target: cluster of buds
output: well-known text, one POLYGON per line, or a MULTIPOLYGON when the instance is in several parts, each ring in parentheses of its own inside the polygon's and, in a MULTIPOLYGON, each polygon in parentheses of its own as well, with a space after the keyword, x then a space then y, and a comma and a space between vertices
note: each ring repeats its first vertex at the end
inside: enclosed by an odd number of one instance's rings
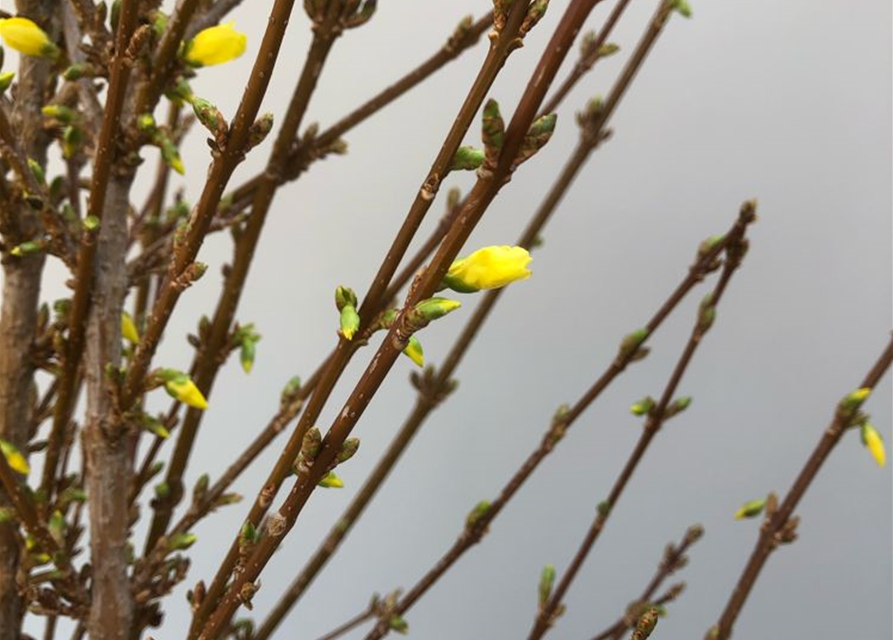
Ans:
MULTIPOLYGON (((313 427, 308 430, 303 439, 301 449, 292 466, 292 471, 298 475, 304 476, 309 475, 311 468, 316 462, 322 447, 322 436, 320 431, 317 427, 313 427)), ((346 462, 356 454, 360 445, 360 439, 351 436, 343 442, 335 460, 331 463, 317 485, 324 488, 343 488, 344 482, 333 472, 336 467, 346 462)))
POLYGON ((236 325, 230 339, 230 344, 233 349, 238 348, 240 352, 240 363, 243 370, 246 374, 250 373, 253 367, 256 355, 257 345, 261 338, 260 334, 256 332, 254 323, 249 323, 244 325, 236 325))
POLYGON ((369 607, 369 611, 386 624, 387 628, 401 634, 407 634, 409 630, 409 626, 405 619, 397 612, 397 608, 402 590, 396 589, 383 598, 378 594, 373 594, 369 607))
POLYGON ((656 607, 652 606, 638 618, 631 640, 646 640, 650 637, 657 625, 660 615, 660 610, 656 607))
POLYGON ((421 373, 414 371, 410 374, 410 381, 412 385, 426 401, 435 406, 447 398, 450 394, 454 392, 458 385, 458 381, 452 378, 450 378, 441 382, 436 370, 432 365, 424 368, 421 373))
MULTIPOLYGON (((494 172, 499 162, 506 136, 505 123, 500 111, 498 103, 491 98, 484 106, 482 117, 482 129, 483 157, 477 167, 479 177, 486 177, 494 172)), ((512 172, 524 162, 532 157, 551 139, 557 119, 556 114, 549 114, 538 117, 531 125, 523 140, 516 156, 512 161, 509 172, 512 172)), ((478 159, 471 151, 465 151, 466 159, 470 158, 478 159)), ((459 160, 458 156, 454 163, 459 160)))
MULTIPOLYGON (((377 0, 345 0, 339 9, 338 26, 344 29, 351 29, 361 26, 370 20, 374 14, 377 6, 377 0)), ((342 0, 304 0, 304 10, 313 23, 318 27, 324 23, 332 4, 342 0)))
POLYGON ((50 125, 60 128, 60 138, 63 158, 70 159, 74 157, 84 144, 85 135, 82 125, 80 115, 76 110, 66 106, 52 104, 42 107, 42 114, 50 120, 50 125))
POLYGON ((653 420, 660 420, 665 421, 685 411, 690 405, 693 399, 689 396, 683 396, 671 401, 659 416, 658 413, 658 405, 652 396, 646 396, 641 399, 633 403, 630 407, 630 413, 636 416, 646 416, 653 420))
POLYGON ((148 143, 158 148, 161 154, 163 161, 175 171, 181 175, 185 175, 185 168, 177 146, 167 128, 158 126, 154 118, 151 114, 142 114, 137 119, 137 129, 144 137, 148 143))
POLYGON ((635 362, 643 359, 649 354, 649 349, 642 345, 649 336, 650 332, 648 328, 644 327, 636 330, 628 334, 622 339, 618 350, 617 361, 624 364, 628 362, 635 362))
POLYGON ((348 341, 352 341, 361 325, 361 320, 357 310, 358 304, 358 300, 354 290, 348 287, 338 286, 335 292, 335 299, 336 307, 340 314, 338 334, 348 341))
POLYGON ((581 71, 585 71, 589 69, 600 59, 609 57, 614 55, 620 51, 619 45, 612 43, 599 44, 599 38, 595 31, 588 31, 582 37, 580 41, 579 57, 575 67, 581 71))
POLYGON ((784 522, 774 523, 779 504, 777 495, 771 491, 765 498, 752 500, 744 504, 735 514, 735 519, 754 518, 764 512, 763 530, 771 535, 770 542, 773 549, 779 545, 793 543, 797 538, 797 529, 800 520, 798 516, 789 517, 784 522))
POLYGON ((844 429, 851 428, 859 428, 861 441, 879 466, 884 467, 886 463, 886 454, 883 439, 880 433, 871 422, 870 416, 862 411, 861 407, 871 394, 872 389, 868 387, 862 387, 848 394, 838 403, 837 414, 837 419, 842 425, 844 429))

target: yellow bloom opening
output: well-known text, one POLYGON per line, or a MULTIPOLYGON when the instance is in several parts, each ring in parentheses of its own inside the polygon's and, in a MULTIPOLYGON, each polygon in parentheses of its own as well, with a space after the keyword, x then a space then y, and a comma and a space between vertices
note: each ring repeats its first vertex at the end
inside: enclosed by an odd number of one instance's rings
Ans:
POLYGON ((458 292, 469 293, 481 290, 500 288, 512 282, 524 280, 531 276, 531 272, 527 267, 531 260, 529 253, 526 249, 516 246, 489 246, 478 250, 466 257, 454 261, 444 279, 445 286, 458 292))
POLYGON ((58 49, 46 33, 38 25, 28 18, 19 17, 0 19, 0 35, 7 46, 25 55, 43 57, 55 57, 58 53, 58 49))
POLYGON ((184 374, 183 375, 174 377, 165 382, 165 388, 169 395, 189 406, 204 410, 208 408, 208 404, 205 398, 199 389, 189 377, 184 374))
POLYGON ((875 460, 879 467, 884 468, 886 461, 886 455, 883 440, 876 428, 870 423, 866 422, 862 427, 861 432, 862 441, 872 456, 875 460))
POLYGON ((28 475, 30 471, 30 466, 24 455, 11 443, 5 440, 0 439, 0 450, 11 468, 18 473, 24 475, 28 475))
POLYGON ((247 35, 234 29, 233 22, 224 24, 208 28, 198 33, 186 46, 185 60, 190 64, 196 66, 212 66, 228 62, 241 56, 246 49, 247 35))

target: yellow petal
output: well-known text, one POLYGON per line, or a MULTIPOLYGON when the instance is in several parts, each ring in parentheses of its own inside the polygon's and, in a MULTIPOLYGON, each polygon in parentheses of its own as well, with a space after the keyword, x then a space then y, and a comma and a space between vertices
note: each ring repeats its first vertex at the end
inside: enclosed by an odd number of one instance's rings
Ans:
POLYGON ((444 280, 449 287, 461 292, 499 288, 516 281, 524 280, 530 277, 531 273, 527 266, 531 260, 529 252, 522 247, 500 246, 490 246, 478 250, 466 257, 455 261, 451 266, 444 280))
POLYGON ((30 466, 24 455, 11 443, 5 440, 0 439, 0 449, 10 467, 15 471, 23 475, 27 475, 30 471, 30 466))
POLYGON ((198 66, 210 66, 225 63, 241 56, 246 49, 247 39, 246 34, 235 30, 232 22, 208 28, 199 32, 187 46, 186 59, 189 63, 198 66))
POLYGON ((54 57, 59 51, 42 29, 30 19, 22 17, 14 17, 6 19, 0 19, 0 35, 7 46, 26 55, 46 57, 54 57))

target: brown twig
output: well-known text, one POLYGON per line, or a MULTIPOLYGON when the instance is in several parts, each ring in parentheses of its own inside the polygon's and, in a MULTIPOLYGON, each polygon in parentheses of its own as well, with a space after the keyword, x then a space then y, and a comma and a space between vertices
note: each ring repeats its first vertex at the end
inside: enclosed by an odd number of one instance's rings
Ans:
MULTIPOLYGON (((526 14, 527 3, 519 3, 511 8, 508 21, 498 37, 493 38, 486 58, 433 164, 359 309, 366 328, 377 315, 383 294, 431 203, 442 178, 449 170, 455 153, 507 56, 517 45, 516 37, 526 14)), ((276 492, 289 474, 305 433, 313 425, 356 348, 356 344, 341 338, 334 353, 330 357, 306 408, 248 516, 247 520, 256 526, 268 509, 276 492)), ((190 638, 195 637, 211 609, 221 596, 238 555, 238 538, 233 544, 211 584, 204 604, 194 617, 190 638)), ((210 633, 219 633, 224 613, 212 626, 202 628, 202 636, 213 637, 210 633)))
MULTIPOLYGON (((397 615, 402 615, 418 601, 466 552, 481 540, 486 534, 490 525, 544 459, 548 456, 570 427, 628 365, 642 354, 640 348, 691 290, 698 284, 713 267, 717 257, 742 224, 740 217, 724 240, 699 257, 689 269, 687 276, 660 307, 645 326, 644 337, 633 349, 622 346, 617 356, 590 388, 574 405, 557 414, 538 447, 528 457, 518 470, 503 487, 498 496, 474 521, 469 523, 451 547, 425 575, 401 599, 392 612, 397 615)), ((378 640, 389 632, 388 620, 381 620, 365 640, 378 640)))
MULTIPOLYGON (((359 626, 365 622, 374 618, 376 612, 374 607, 370 606, 365 610, 318 639, 319 640, 334 640, 340 637, 359 626)), ((261 636, 254 636, 252 640, 255 640, 261 636)))
MULTIPOLYGON (((331 48, 342 32, 342 2, 330 2, 325 20, 314 28, 312 42, 281 127, 271 151, 262 179, 255 194, 251 216, 238 234, 234 260, 228 272, 215 313, 190 373, 193 380, 206 396, 210 394, 229 341, 232 324, 254 254, 277 188, 281 181, 279 176, 304 116, 331 48)), ((202 416, 202 410, 191 408, 187 411, 172 457, 167 468, 166 482, 172 491, 167 499, 157 501, 145 547, 147 555, 169 526, 173 510, 182 495, 182 475, 186 468, 202 416)))
POLYGON ((193 264, 230 177, 244 156, 252 127, 269 84, 295 0, 275 0, 263 38, 239 106, 229 129, 224 147, 219 149, 212 164, 198 203, 192 214, 185 236, 176 249, 167 274, 152 310, 146 330, 134 354, 129 371, 121 391, 121 407, 125 411, 131 407, 140 394, 153 356, 179 297, 187 285, 193 264))
MULTIPOLYGON (((292 151, 286 164, 287 169, 283 176, 284 180, 295 180, 304 172, 308 162, 308 157, 336 142, 345 134, 431 76, 475 44, 483 33, 492 25, 492 13, 488 13, 469 26, 462 22, 454 31, 444 46, 428 59, 321 133, 312 140, 312 148, 297 148, 292 151)), ((232 192, 232 210, 238 211, 249 205, 262 178, 262 174, 258 174, 242 184, 232 192)))
MULTIPOLYGON (((575 0, 567 9, 534 73, 507 129, 500 153, 493 167, 481 173, 457 221, 443 242, 428 269, 421 274, 391 329, 327 434, 313 463, 306 471, 300 472, 293 489, 271 521, 267 535, 262 537, 208 623, 201 637, 211 640, 215 638, 240 603, 249 601, 254 589, 253 582, 294 523, 321 478, 334 463, 341 447, 403 349, 411 333, 410 312, 418 302, 431 296, 437 289, 444 275, 473 229, 513 170, 530 126, 543 99, 582 23, 594 7, 595 0, 575 0)), ((389 277, 383 283, 376 278, 372 290, 379 286, 383 292, 389 282, 389 277)), ((407 226, 403 226, 396 242, 400 243, 407 226)), ((508 12, 511 17, 519 5, 514 4, 508 12)), ((392 259, 389 255, 382 268, 392 259)))
MULTIPOLYGON (((785 497, 778 508, 771 512, 768 508, 756 545, 729 599, 717 625, 710 630, 706 636, 708 640, 728 640, 731 636, 734 625, 762 569, 773 551, 780 544, 779 535, 794 521, 792 517, 796 508, 829 456, 851 424, 856 411, 847 409, 842 402, 835 411, 835 415, 785 497)), ((890 367, 893 360, 893 338, 891 340, 860 384, 858 388, 874 389, 890 367)))
POLYGON ((550 628, 566 593, 598 538, 614 508, 652 441, 660 430, 668 416, 668 410, 683 376, 704 336, 711 326, 713 314, 731 278, 739 266, 746 248, 745 234, 747 226, 756 219, 755 203, 750 201, 743 204, 736 227, 725 237, 725 258, 722 272, 713 290, 703 302, 690 337, 656 406, 649 412, 642 434, 629 458, 615 481, 607 498, 600 504, 596 516, 570 564, 549 600, 539 610, 527 640, 540 640, 550 628))
MULTIPOLYGON (((426 418, 441 400, 438 396, 447 392, 452 375, 501 295, 502 290, 494 290, 486 294, 446 358, 444 364, 420 391, 415 407, 368 479, 306 566, 296 578, 268 616, 258 632, 256 640, 263 640, 271 634, 324 566, 361 515, 426 418)), ((518 246, 529 248, 541 232, 590 155, 604 141, 609 113, 597 112, 580 114, 581 139, 552 188, 519 239, 518 246)), ((458 207, 441 222, 442 231, 438 229, 388 289, 384 299, 393 298, 408 278, 405 274, 414 273, 446 232, 457 211, 458 207)), ((626 81, 613 88, 614 93, 622 94, 634 74, 622 74, 626 81)), ((634 57, 630 64, 641 65, 645 57, 634 57)), ((619 100, 608 100, 615 107, 619 100)))
POLYGON ((652 578, 639 597, 631 603, 624 615, 620 617, 617 621, 595 636, 592 640, 621 640, 626 631, 634 627, 640 615, 653 605, 662 605, 678 596, 684 588, 684 583, 680 583, 671 587, 664 595, 654 598, 658 591, 668 578, 687 565, 688 559, 685 554, 691 546, 697 542, 703 535, 703 528, 699 525, 693 525, 686 532, 679 544, 668 544, 656 571, 652 578))
POLYGON ((587 74, 602 55, 602 47, 608 43, 608 38, 614 27, 629 4, 630 0, 618 0, 601 28, 596 34, 595 39, 574 66, 572 70, 559 86, 543 108, 544 113, 553 113, 570 91, 574 88, 581 78, 587 74))

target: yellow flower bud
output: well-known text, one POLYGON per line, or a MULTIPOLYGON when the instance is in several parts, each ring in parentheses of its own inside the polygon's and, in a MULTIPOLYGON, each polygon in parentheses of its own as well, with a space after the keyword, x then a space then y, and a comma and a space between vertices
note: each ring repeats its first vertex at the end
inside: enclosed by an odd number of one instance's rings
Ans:
POLYGON ((121 319, 121 327, 122 337, 133 344, 139 343, 140 337, 134 321, 128 312, 122 312, 121 319))
POLYGON ((325 488, 343 488, 344 486, 343 480, 336 475, 334 472, 329 472, 319 481, 318 486, 325 488))
POLYGON ((15 471, 23 475, 27 475, 30 471, 30 467, 28 462, 24 455, 11 443, 5 440, 0 439, 0 450, 11 468, 15 471))
POLYGON ((161 370, 160 376, 164 381, 164 385, 165 389, 170 396, 183 403, 189 406, 204 410, 208 408, 208 404, 202 393, 187 374, 172 369, 161 370))
POLYGON ((466 257, 454 261, 442 283, 447 287, 461 293, 469 293, 485 289, 493 289, 502 287, 512 282, 529 278, 532 272, 526 268, 531 259, 527 250, 521 247, 499 246, 490 246, 478 250, 466 257))
POLYGON ((247 38, 246 34, 235 30, 232 22, 208 28, 198 33, 186 46, 185 61, 195 66, 210 66, 225 63, 241 56, 246 48, 247 38))
POLYGON ((861 438, 864 445, 869 451, 879 466, 883 468, 885 466, 886 458, 884 443, 877 429, 869 422, 865 422, 861 429, 861 438))
POLYGON ((422 367, 424 366, 424 356, 422 347, 417 338, 413 334, 410 338, 406 347, 403 351, 403 354, 410 358, 417 366, 422 367))
POLYGON ((54 57, 58 55, 58 49, 46 33, 38 25, 28 18, 19 17, 0 19, 0 35, 7 46, 25 55, 43 57, 54 57))

